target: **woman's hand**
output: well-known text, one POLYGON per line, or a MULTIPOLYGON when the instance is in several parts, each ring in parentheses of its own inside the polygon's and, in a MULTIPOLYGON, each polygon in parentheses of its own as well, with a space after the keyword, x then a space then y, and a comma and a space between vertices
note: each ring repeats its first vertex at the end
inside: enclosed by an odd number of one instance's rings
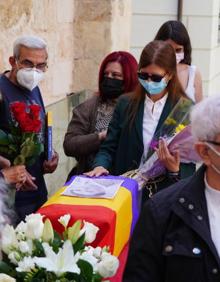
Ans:
POLYGON ((165 140, 164 139, 160 139, 159 142, 159 147, 155 149, 157 153, 159 160, 163 162, 164 165, 169 172, 179 172, 180 160, 179 152, 178 150, 176 151, 172 154, 170 153, 165 140))
POLYGON ((108 130, 103 130, 105 131, 100 131, 102 132, 98 133, 99 140, 102 141, 106 139, 107 131, 108 130))
POLYGON ((103 175, 108 175, 109 173, 109 171, 103 167, 101 166, 97 166, 99 167, 96 167, 92 170, 88 172, 84 173, 84 175, 86 175, 90 177, 97 177, 103 175))

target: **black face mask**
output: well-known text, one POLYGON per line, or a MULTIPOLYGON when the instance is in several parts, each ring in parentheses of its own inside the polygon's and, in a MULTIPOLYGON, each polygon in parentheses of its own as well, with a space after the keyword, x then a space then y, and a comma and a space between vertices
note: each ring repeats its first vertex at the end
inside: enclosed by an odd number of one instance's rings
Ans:
POLYGON ((116 98, 121 95, 124 91, 124 81, 122 80, 106 77, 104 77, 102 82, 100 86, 100 90, 103 95, 106 99, 112 99, 116 98))

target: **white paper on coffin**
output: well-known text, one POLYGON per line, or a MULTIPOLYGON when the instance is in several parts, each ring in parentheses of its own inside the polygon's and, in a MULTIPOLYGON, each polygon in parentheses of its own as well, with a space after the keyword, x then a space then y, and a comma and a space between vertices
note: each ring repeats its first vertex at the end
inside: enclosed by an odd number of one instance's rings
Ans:
POLYGON ((76 176, 74 179, 67 187, 62 194, 62 195, 69 196, 93 198, 105 198, 110 199, 114 198, 120 187, 123 182, 123 180, 119 179, 106 179, 92 178, 76 176))

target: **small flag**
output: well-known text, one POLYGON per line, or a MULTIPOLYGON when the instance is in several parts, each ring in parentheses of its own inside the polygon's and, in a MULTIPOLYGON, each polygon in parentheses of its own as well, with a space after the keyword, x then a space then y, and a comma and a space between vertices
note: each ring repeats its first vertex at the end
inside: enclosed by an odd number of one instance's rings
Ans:
POLYGON ((46 157, 48 161, 52 159, 53 154, 52 137, 52 112, 50 111, 48 111, 46 115, 46 157))

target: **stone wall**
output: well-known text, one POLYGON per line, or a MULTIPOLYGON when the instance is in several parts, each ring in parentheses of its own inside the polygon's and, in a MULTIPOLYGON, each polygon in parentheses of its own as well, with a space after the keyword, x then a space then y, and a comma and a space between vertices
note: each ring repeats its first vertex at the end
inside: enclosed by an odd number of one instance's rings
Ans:
POLYGON ((129 50, 130 38, 131 0, 17 0, 1 1, 0 2, 0 72, 10 68, 8 59, 12 54, 12 46, 15 39, 21 35, 32 34, 37 35, 46 40, 48 44, 49 58, 48 63, 49 67, 45 79, 41 84, 41 89, 43 94, 43 98, 48 110, 52 110, 54 122, 53 140, 54 146, 60 157, 60 162, 58 170, 52 175, 45 176, 50 193, 63 184, 70 169, 73 165, 74 161, 64 155, 62 145, 65 132, 69 121, 71 117, 72 108, 85 98, 85 94, 79 95, 81 98, 66 98, 67 94, 81 91, 85 89, 89 89, 93 91, 97 90, 97 82, 99 66, 104 57, 110 52, 114 50, 129 50))
POLYGON ((13 42, 18 36, 28 34, 35 34, 45 39, 48 43, 49 57, 49 66, 46 78, 42 83, 41 87, 43 91, 44 99, 46 105, 53 103, 65 97, 67 93, 88 89, 96 90, 99 65, 105 55, 112 51, 121 49, 128 50, 130 42, 130 32, 131 0, 18 0, 10 0, 6 1, 0 1, 0 65, 1 72, 9 68, 8 58, 12 53, 12 48, 13 42))

